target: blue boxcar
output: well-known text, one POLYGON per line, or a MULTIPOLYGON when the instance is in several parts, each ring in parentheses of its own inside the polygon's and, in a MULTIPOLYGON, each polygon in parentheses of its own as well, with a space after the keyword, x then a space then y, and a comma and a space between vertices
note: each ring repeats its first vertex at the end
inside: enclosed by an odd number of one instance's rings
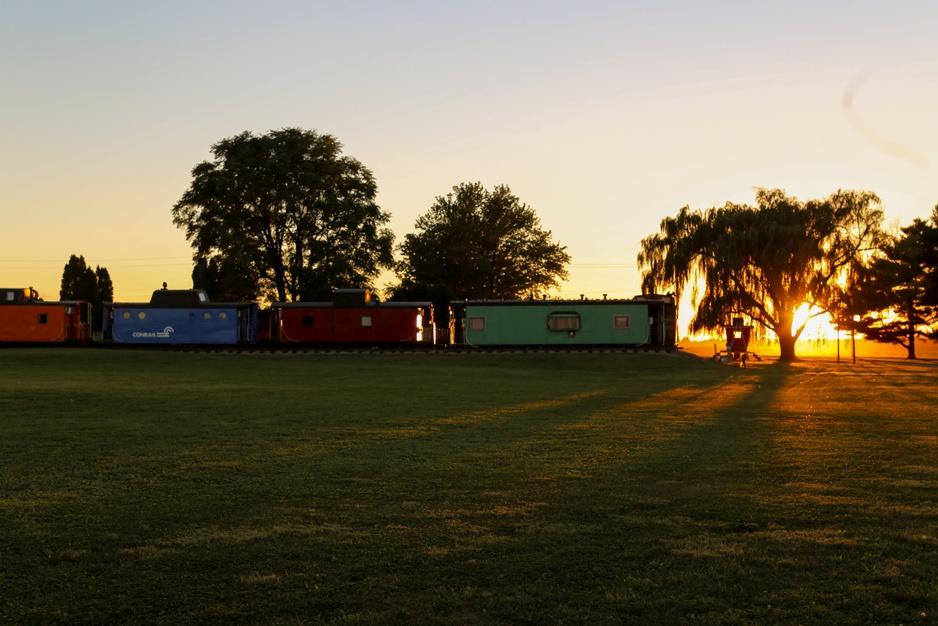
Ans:
POLYGON ((255 343, 258 335, 259 315, 258 305, 251 303, 211 303, 204 290, 172 290, 162 289, 154 292, 150 303, 106 303, 103 328, 105 341, 121 344, 214 345, 231 345, 255 343))

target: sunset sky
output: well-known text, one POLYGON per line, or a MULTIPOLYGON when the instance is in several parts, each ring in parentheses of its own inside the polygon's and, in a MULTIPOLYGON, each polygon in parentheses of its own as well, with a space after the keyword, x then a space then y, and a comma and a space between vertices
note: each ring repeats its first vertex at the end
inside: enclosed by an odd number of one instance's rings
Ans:
POLYGON ((191 251, 182 231, 172 225, 170 209, 190 184, 192 166, 211 157, 211 144, 238 133, 297 126, 333 135, 377 177, 380 207, 392 214, 391 228, 400 242, 435 199, 459 183, 508 184, 571 254, 570 278, 558 296, 631 297, 641 292, 636 257, 640 241, 684 205, 697 208, 754 200, 753 187, 782 188, 804 200, 825 197, 839 188, 868 189, 882 197, 887 217, 901 224, 929 215, 938 198, 938 2, 929 1, 597 1, 381 1, 32 2, 0 0, 0 233, 0 287, 34 287, 47 299, 57 299, 63 267, 71 253, 110 270, 117 301, 143 301, 165 281, 173 288, 191 288, 191 251))

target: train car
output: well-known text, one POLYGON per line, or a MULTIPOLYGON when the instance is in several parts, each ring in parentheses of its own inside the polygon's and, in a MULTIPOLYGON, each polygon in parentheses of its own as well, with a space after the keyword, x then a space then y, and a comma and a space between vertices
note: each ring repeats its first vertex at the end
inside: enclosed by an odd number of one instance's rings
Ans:
POLYGON ((369 289, 339 289, 334 292, 332 302, 278 302, 271 305, 273 329, 271 333, 274 340, 281 345, 295 344, 329 346, 341 345, 386 347, 391 346, 434 347, 436 335, 432 302, 372 302, 369 289))
POLYGON ((165 288, 153 292, 150 303, 106 303, 104 308, 103 327, 104 342, 122 344, 213 345, 229 345, 250 344, 256 342, 258 334, 259 316, 258 306, 254 303, 214 303, 210 301, 205 291, 200 289, 182 290, 170 290, 165 288))
POLYGON ((43 301, 33 288, 1 288, 0 293, 0 343, 75 344, 82 345, 87 344, 91 336, 91 303, 86 301, 43 301))
POLYGON ((453 302, 462 343, 469 347, 497 347, 516 346, 539 347, 607 346, 625 347, 674 348, 677 342, 676 323, 676 304, 672 295, 642 295, 632 299, 475 301, 453 302))

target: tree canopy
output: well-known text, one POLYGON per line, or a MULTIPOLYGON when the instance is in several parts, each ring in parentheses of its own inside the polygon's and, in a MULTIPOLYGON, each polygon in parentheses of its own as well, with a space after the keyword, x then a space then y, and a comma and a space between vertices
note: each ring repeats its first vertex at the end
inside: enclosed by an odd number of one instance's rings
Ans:
POLYGON ((905 348, 909 359, 916 359, 916 340, 920 338, 934 339, 938 334, 935 329, 938 324, 938 295, 935 291, 938 265, 938 206, 930 223, 917 219, 901 230, 901 236, 890 237, 883 243, 880 253, 864 264, 854 266, 849 286, 845 291, 845 316, 842 322, 861 333, 869 340, 900 345, 905 348), (860 319, 856 322, 852 321, 854 316, 860 319))
POLYGON ((194 166, 190 187, 172 209, 174 224, 183 229, 194 250, 194 281, 211 280, 233 283, 237 294, 253 290, 262 297, 283 301, 329 297, 334 287, 369 287, 381 270, 392 266, 393 234, 385 226, 391 217, 374 203, 377 189, 372 172, 355 159, 341 154, 342 146, 333 136, 296 128, 285 128, 260 136, 245 132, 212 145, 214 159, 194 166))
POLYGON ((113 301, 113 283, 106 268, 98 266, 93 270, 88 266, 83 256, 72 254, 63 270, 59 298, 64 301, 72 300, 85 301, 92 303, 93 330, 100 330, 103 307, 103 303, 113 301))
POLYGON ((416 232, 406 235, 400 249, 403 257, 396 268, 402 283, 393 289, 395 294, 421 292, 446 294, 459 299, 507 299, 538 295, 558 286, 567 276, 565 265, 571 260, 566 248, 553 241, 551 232, 543 229, 534 210, 522 202, 503 184, 489 191, 480 183, 464 183, 453 187, 452 193, 437 198, 427 213, 418 218, 415 225, 416 232))
POLYGON ((259 288, 257 275, 248 264, 243 262, 243 258, 239 256, 223 256, 219 255, 211 258, 198 258, 192 273, 193 285, 197 288, 204 289, 211 300, 215 302, 244 302, 257 301, 259 297, 259 288))
POLYGON ((795 344, 808 323, 795 324, 795 313, 803 304, 817 311, 830 310, 838 292, 836 285, 851 262, 875 247, 880 238, 883 215, 879 199, 874 193, 862 191, 838 191, 826 199, 802 202, 780 190, 757 189, 755 207, 731 203, 703 211, 683 207, 675 217, 664 218, 659 232, 642 240, 638 261, 643 273, 643 291, 659 291, 673 289, 678 296, 687 285, 691 285, 695 311, 689 327, 692 332, 720 329, 732 313, 747 313, 756 324, 775 333, 779 339, 781 360, 795 360, 795 344), (703 294, 695 293, 698 280, 703 282, 703 294))
POLYGON ((83 256, 72 254, 63 269, 59 296, 60 300, 67 301, 73 300, 93 302, 98 296, 97 280, 95 272, 87 264, 83 256))

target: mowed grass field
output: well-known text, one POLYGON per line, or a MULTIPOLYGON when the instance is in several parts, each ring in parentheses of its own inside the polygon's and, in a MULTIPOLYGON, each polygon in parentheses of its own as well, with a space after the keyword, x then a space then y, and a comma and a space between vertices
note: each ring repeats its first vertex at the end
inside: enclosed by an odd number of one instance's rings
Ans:
POLYGON ((691 357, 617 354, 238 354, 6 348, 0 359, 0 624, 935 624, 938 608, 938 369, 897 362, 758 364, 742 370, 691 357))

